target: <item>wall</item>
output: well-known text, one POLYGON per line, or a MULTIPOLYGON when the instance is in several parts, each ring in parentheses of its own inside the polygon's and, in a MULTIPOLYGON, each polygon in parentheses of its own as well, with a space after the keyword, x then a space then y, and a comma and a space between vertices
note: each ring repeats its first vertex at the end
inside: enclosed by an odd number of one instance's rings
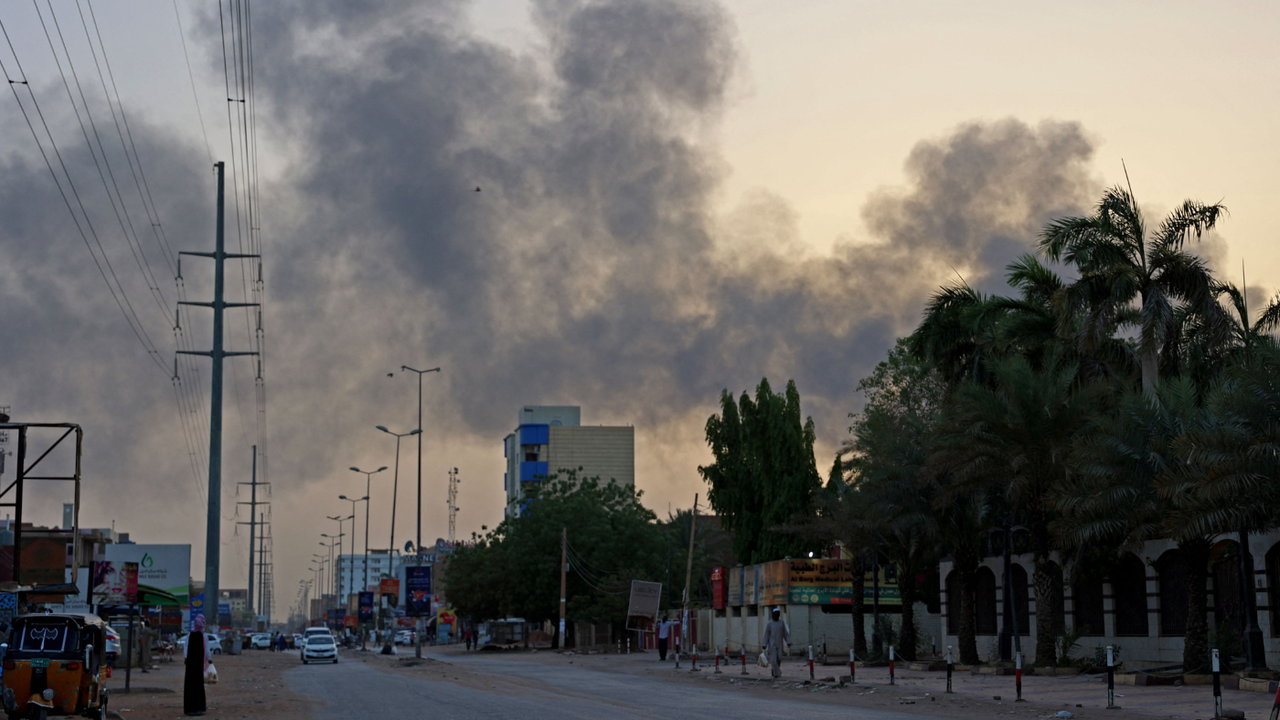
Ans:
MULTIPOLYGON (((1144 608, 1118 607, 1125 602, 1112 582, 1104 581, 1102 587, 1104 621, 1102 635, 1082 637, 1074 657, 1093 654, 1095 646, 1120 645, 1121 660, 1131 667, 1146 667, 1175 664, 1182 662, 1183 640, 1181 636, 1163 634, 1161 626, 1164 612, 1174 610, 1162 608, 1160 567, 1166 552, 1176 550, 1176 544, 1169 540, 1148 541, 1135 556, 1141 563, 1143 576, 1134 579, 1136 589, 1143 589, 1144 608), (1117 635, 1117 611, 1146 613, 1147 627, 1145 635, 1117 635)), ((1280 626, 1274 624, 1272 610, 1280 596, 1280 531, 1249 536, 1249 549, 1252 556, 1259 625, 1263 632, 1268 667, 1280 667, 1280 626), (1270 551, 1273 557, 1271 577, 1267 571, 1267 555, 1270 551)), ((1021 631, 1024 656, 1033 658, 1036 639, 1035 620, 1037 608, 1033 580, 1034 566, 1031 554, 1014 555, 1012 560, 1026 571, 1030 628, 1021 631)), ((996 614, 998 627, 1003 617, 1002 557, 984 559, 982 566, 991 570, 996 578, 996 614)), ((1212 565, 1205 585, 1209 596, 1208 621, 1211 632, 1215 624, 1215 595, 1234 598, 1237 593, 1229 587, 1216 594, 1212 565)), ((1075 605, 1077 601, 1070 582, 1064 582, 1064 611, 1066 628, 1076 628, 1075 605)), ((951 609, 946 580, 953 568, 949 560, 939 564, 942 583, 942 628, 951 609)), ((995 659, 997 634, 977 636, 977 650, 984 661, 995 659)), ((1215 538, 1215 554, 1229 553, 1224 558, 1228 563, 1236 539, 1233 535, 1215 538)), ((958 644, 955 635, 946 635, 946 644, 958 644)), ((1219 610, 1234 611, 1234 604, 1230 609, 1223 605, 1219 610)), ((1056 553, 1051 559, 1058 563, 1056 553)))
POLYGON ((635 479, 634 446, 634 427, 572 426, 551 426, 549 430, 550 441, 547 458, 549 472, 555 473, 562 469, 584 468, 579 474, 579 478, 599 476, 604 484, 615 478, 619 484, 634 486, 635 479))

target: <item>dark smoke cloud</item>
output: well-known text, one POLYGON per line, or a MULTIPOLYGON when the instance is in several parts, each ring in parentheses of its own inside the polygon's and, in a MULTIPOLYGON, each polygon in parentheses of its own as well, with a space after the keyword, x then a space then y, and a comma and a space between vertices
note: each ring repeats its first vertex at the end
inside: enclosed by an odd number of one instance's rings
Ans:
MULTIPOLYGON (((426 381, 429 476, 477 447, 499 474, 497 446, 523 403, 581 403, 587 422, 634 423, 655 444, 637 453, 689 454, 703 447, 698 429, 721 392, 795 378, 826 442, 838 444, 847 412, 857 408, 856 383, 915 322, 927 295, 956 272, 986 288, 998 288, 1003 265, 1030 246, 1045 219, 1086 208, 1097 190, 1087 171, 1093 144, 1076 123, 976 122, 918 144, 907 160, 905 186, 876 194, 863 205, 868 236, 819 254, 798 235, 794 210, 767 191, 752 193, 728 216, 716 216, 711 201, 726 170, 713 138, 739 59, 733 22, 710 0, 538 0, 532 4, 540 49, 523 55, 478 39, 466 30, 465 3, 306 1, 270 3, 254 11, 259 131, 283 168, 264 190, 273 479, 289 501, 275 535, 310 533, 320 513, 295 509, 333 500, 325 483, 368 456, 386 465, 393 445, 373 425, 408 431, 416 422, 416 386, 399 372, 400 364, 446 368, 426 381)), ((0 378, 14 405, 60 416, 89 414, 110 432, 95 458, 115 470, 116 508, 171 506, 198 518, 167 383, 151 377, 70 227, 42 166, 11 156, 0 174, 1 331, 0 378)), ((210 193, 202 153, 149 127, 146 157, 169 198, 163 209, 183 249, 208 249, 210 193)), ((497 477, 483 475, 471 518, 498 514, 497 477)), ((642 486, 694 484, 693 463, 680 463, 669 478, 641 478, 642 486)), ((247 439, 228 466, 228 481, 247 478, 247 439)), ((239 431, 228 392, 228 438, 239 431)), ((216 17, 204 19, 206 35, 218 37, 216 17)))

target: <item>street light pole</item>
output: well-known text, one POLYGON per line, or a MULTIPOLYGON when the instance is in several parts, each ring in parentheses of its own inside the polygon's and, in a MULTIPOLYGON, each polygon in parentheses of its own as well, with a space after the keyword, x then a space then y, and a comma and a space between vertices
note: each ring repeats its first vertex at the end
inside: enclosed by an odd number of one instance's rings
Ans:
POLYGON ((390 529, 389 552, 393 558, 396 546, 394 537, 395 533, 396 510, 398 493, 398 468, 400 453, 400 439, 407 436, 422 434, 420 429, 415 429, 407 433, 393 433, 384 426, 379 425, 375 428, 396 438, 396 453, 393 486, 393 502, 390 529))
MULTIPOLYGON (((371 495, 371 475, 387 470, 387 466, 383 466, 374 471, 363 471, 355 467, 348 468, 357 473, 366 474, 366 495, 362 500, 366 502, 366 524, 364 562, 364 583, 366 590, 369 583, 369 559, 368 555, 369 551, 368 544, 369 518, 369 499, 371 495)), ((354 512, 354 503, 360 500, 353 501, 353 514, 354 512)), ((345 496, 340 496, 344 499, 349 499, 345 496)))
MULTIPOLYGON (((422 434, 418 433, 417 492, 417 527, 415 549, 420 561, 422 542, 421 526, 422 506, 422 434)), ((422 399, 422 376, 427 373, 436 372, 442 372, 440 367, 423 370, 419 370, 403 365, 401 369, 418 373, 418 394, 419 398, 418 429, 423 428, 422 399)))

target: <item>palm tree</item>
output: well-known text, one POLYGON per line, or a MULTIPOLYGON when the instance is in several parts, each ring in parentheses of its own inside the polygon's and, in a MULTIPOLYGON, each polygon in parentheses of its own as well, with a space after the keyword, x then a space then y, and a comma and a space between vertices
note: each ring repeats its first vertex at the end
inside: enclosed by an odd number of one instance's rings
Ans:
POLYGON ((1205 468, 1178 455, 1174 450, 1180 439, 1199 431, 1213 420, 1203 406, 1195 381, 1186 375, 1163 380, 1154 399, 1136 391, 1122 397, 1115 413, 1100 415, 1098 426, 1077 445, 1076 462, 1079 472, 1071 477, 1058 499, 1059 518, 1054 529, 1066 543, 1087 547, 1116 547, 1122 552, 1137 552, 1147 540, 1165 537, 1173 539, 1187 564, 1188 615, 1184 638, 1183 668, 1192 673, 1209 661, 1206 582, 1212 535, 1187 518, 1196 514, 1196 497, 1187 489, 1205 481, 1205 468))
POLYGON ((1071 453, 1074 442, 1094 422, 1094 412, 1107 387, 1099 383, 1080 381, 1078 364, 1063 362, 1058 355, 1048 354, 1037 369, 1026 358, 1014 356, 991 363, 992 385, 967 384, 957 390, 943 422, 931 463, 935 473, 952 473, 960 484, 976 489, 987 487, 999 488, 1009 504, 1030 530, 1037 604, 1036 623, 1037 633, 1036 662, 1048 666, 1056 662, 1054 638, 1061 620, 1062 604, 1053 600, 1062 597, 1061 575, 1055 572, 1050 556, 1055 547, 1050 530, 1057 495, 1071 474, 1071 453))
POLYGON ((1149 236, 1145 220, 1130 192, 1116 186, 1105 192, 1094 214, 1086 217, 1068 217, 1053 221, 1042 232, 1039 247, 1048 259, 1074 264, 1081 276, 1068 290, 1072 298, 1064 307, 1086 309, 1081 338, 1086 347, 1112 337, 1117 326, 1135 326, 1143 389, 1148 396, 1154 396, 1159 377, 1159 351, 1171 331, 1178 303, 1186 303, 1212 313, 1212 279, 1202 260, 1183 249, 1188 238, 1200 239, 1203 233, 1214 228, 1225 207, 1188 200, 1166 217, 1149 236))

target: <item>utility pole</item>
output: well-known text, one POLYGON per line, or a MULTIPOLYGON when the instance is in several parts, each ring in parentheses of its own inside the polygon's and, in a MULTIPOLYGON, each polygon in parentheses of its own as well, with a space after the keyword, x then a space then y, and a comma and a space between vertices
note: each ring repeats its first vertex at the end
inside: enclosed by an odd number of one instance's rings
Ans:
MULTIPOLYGON (((237 525, 248 525, 250 530, 249 565, 247 600, 246 607, 257 616, 259 607, 255 602, 255 567, 260 567, 260 562, 255 554, 258 538, 257 531, 259 527, 257 507, 259 503, 256 498, 256 487, 269 483, 260 483, 256 480, 257 458, 257 446, 253 445, 253 450, 251 482, 241 482, 237 485, 247 485, 251 487, 251 500, 247 502, 237 502, 237 505, 250 505, 250 522, 238 522, 237 525)), ((261 580, 259 580, 260 593, 264 592, 261 580)), ((265 532, 261 537, 265 546, 265 532)))
POLYGON ((562 541, 561 545, 562 552, 560 568, 560 592, 559 615, 559 629, 558 642, 560 650, 565 648, 565 640, 566 596, 567 592, 566 585, 566 576, 568 567, 567 554, 567 528, 562 528, 562 541))
MULTIPOLYGON (((415 549, 420 561, 422 550, 421 522, 422 516, 422 448, 423 434, 419 432, 418 437, 417 493, 417 521, 415 549)), ((424 370, 419 370, 403 365, 401 369, 415 372, 418 376, 418 397, 419 401, 418 426, 419 431, 423 428, 422 376, 427 373, 436 372, 442 372, 440 367, 424 370)))
MULTIPOLYGON (((205 572, 205 608, 212 604, 214 609, 212 625, 217 625, 217 610, 220 600, 220 557, 222 398, 223 361, 227 356, 256 355, 256 352, 230 352, 223 349, 224 311, 228 308, 258 306, 258 303, 229 303, 224 300, 224 267, 226 259, 259 258, 258 254, 229 254, 225 252, 224 233, 225 200, 224 193, 225 164, 219 161, 215 165, 217 177, 215 252, 209 253, 183 251, 178 254, 212 258, 215 262, 214 297, 212 302, 179 301, 180 304, 208 307, 213 310, 213 337, 211 351, 177 351, 178 353, 207 356, 211 359, 211 395, 209 461, 205 572)), ((178 272, 180 278, 181 272, 179 263, 178 272)))
POLYGON ((681 633, 684 637, 686 647, 689 647, 688 626, 688 610, 691 597, 690 589, 693 561, 693 556, 696 528, 698 496, 696 493, 692 512, 690 526, 690 537, 682 608, 683 614, 681 625, 681 633))
POLYGON ((458 473, 458 468, 454 467, 449 474, 448 503, 449 518, 448 523, 448 541, 451 546, 455 543, 457 507, 458 473))

